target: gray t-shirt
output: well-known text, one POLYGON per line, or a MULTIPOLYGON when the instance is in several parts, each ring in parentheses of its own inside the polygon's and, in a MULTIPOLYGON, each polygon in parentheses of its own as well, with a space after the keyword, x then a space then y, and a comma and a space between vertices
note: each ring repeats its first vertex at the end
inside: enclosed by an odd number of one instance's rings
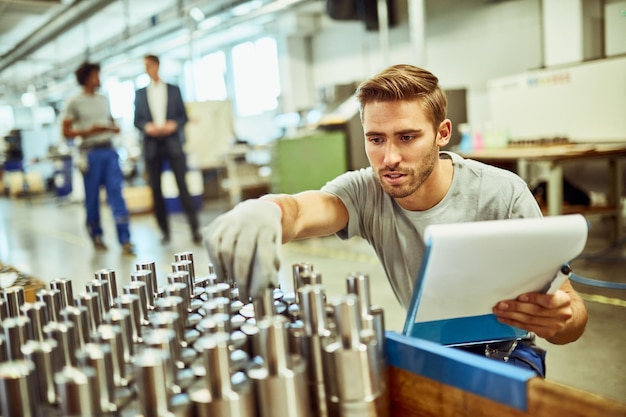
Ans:
MULTIPOLYGON (((452 152, 440 152, 440 159, 447 158, 452 159, 454 170, 451 186, 446 195, 436 206, 424 211, 409 211, 402 208, 395 200, 385 193, 371 167, 345 173, 326 184, 322 189, 340 198, 348 210, 349 220, 347 227, 336 234, 344 240, 359 235, 371 244, 383 266, 396 297, 405 309, 409 305, 414 284, 425 249, 423 234, 427 225, 488 220, 534 217, 541 217, 541 211, 526 183, 517 175, 509 171, 464 158, 452 152)), ((454 260, 454 254, 450 254, 450 260, 454 260)))
MULTIPOLYGON (((90 94, 80 93, 67 101, 64 111, 63 119, 69 119, 73 121, 74 127, 78 130, 88 129, 94 126, 111 126, 113 122, 108 100, 104 95, 98 94, 88 95, 90 94)), ((111 140, 112 134, 106 132, 84 138, 80 148, 87 149, 99 145, 110 144, 111 140)))

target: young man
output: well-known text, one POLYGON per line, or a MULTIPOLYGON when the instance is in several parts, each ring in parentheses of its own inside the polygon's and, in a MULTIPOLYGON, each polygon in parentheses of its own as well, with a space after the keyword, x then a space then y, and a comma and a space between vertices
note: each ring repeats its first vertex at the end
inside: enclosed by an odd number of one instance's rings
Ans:
POLYGON ((155 217, 162 232, 162 243, 167 244, 170 240, 170 231, 167 211, 161 187, 161 179, 164 163, 167 160, 174 175, 179 192, 179 197, 187 217, 191 232, 193 243, 201 244, 201 238, 197 213, 185 180, 187 170, 185 156, 182 145, 184 140, 183 128, 188 119, 185 107, 178 87, 164 82, 159 78, 159 58, 153 55, 146 55, 144 59, 146 73, 151 77, 151 83, 145 88, 136 91, 134 124, 143 133, 143 144, 145 164, 148 177, 153 196, 155 217))
POLYGON ((119 162, 119 157, 112 143, 112 137, 120 131, 113 120, 110 110, 108 99, 103 95, 96 93, 100 85, 100 65, 85 62, 74 72, 78 83, 82 88, 82 92, 69 100, 66 104, 62 123, 63 135, 67 138, 81 137, 80 149, 83 157, 80 168, 83 174, 85 193, 85 204, 87 215, 87 227, 95 248, 99 250, 107 250, 102 237, 103 231, 100 222, 100 187, 104 185, 107 195, 107 201, 111 208, 116 225, 118 239, 124 254, 134 255, 134 248, 130 241, 129 214, 122 193, 122 187, 124 179, 119 162))
MULTIPOLYGON (((346 173, 329 182, 319 191, 308 191, 294 195, 268 195, 256 200, 245 201, 216 219, 205 229, 205 243, 218 274, 234 277, 244 294, 258 295, 275 280, 281 242, 336 233, 342 240, 359 235, 372 245, 383 266, 396 297, 407 308, 424 250, 423 231, 428 224, 517 218, 541 216, 540 209, 524 181, 511 172, 466 159, 454 153, 439 151, 451 139, 451 122, 446 116, 447 101, 436 77, 426 70, 407 65, 395 65, 361 84, 357 90, 365 139, 365 148, 371 167, 346 173)), ((568 280, 554 295, 536 293, 522 294, 515 300, 503 300, 492 308, 500 321, 532 332, 527 343, 504 342, 501 346, 489 346, 507 355, 509 350, 532 346, 533 333, 555 344, 569 343, 581 337, 587 320, 587 311, 582 301, 568 280)), ((543 376, 543 357, 536 355, 537 365, 530 366, 543 376)))

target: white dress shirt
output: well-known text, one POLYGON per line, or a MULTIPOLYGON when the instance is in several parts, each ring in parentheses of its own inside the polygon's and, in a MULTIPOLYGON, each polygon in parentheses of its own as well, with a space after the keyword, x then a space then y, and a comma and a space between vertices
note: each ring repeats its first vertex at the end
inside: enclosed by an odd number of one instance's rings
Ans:
POLYGON ((165 83, 161 81, 156 82, 152 81, 147 88, 147 99, 154 125, 158 126, 162 126, 166 123, 167 100, 167 87, 165 83))

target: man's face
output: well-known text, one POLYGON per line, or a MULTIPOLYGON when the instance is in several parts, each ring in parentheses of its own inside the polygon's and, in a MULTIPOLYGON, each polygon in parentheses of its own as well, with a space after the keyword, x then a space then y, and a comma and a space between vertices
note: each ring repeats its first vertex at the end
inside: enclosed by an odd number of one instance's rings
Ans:
POLYGON ((158 76, 159 64, 149 59, 144 60, 146 72, 149 76, 150 78, 154 80, 158 78, 158 76))
POLYGON ((86 80, 85 85, 86 87, 99 88, 101 84, 99 74, 99 70, 95 69, 89 73, 89 75, 86 80))
POLYGON ((448 135, 444 132, 444 138, 434 129, 431 121, 426 115, 419 100, 412 101, 374 102, 366 104, 363 110, 363 118, 362 122, 365 136, 365 149, 370 164, 377 175, 383 190, 393 198, 404 198, 413 195, 427 180, 433 171, 438 160, 439 147, 446 144, 448 135))

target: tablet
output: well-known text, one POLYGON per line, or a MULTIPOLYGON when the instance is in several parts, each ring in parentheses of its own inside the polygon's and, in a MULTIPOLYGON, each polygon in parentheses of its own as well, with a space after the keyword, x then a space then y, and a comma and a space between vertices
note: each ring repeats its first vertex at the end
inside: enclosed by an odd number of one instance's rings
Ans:
POLYGON ((449 224, 429 225, 425 230, 426 251, 417 276, 403 331, 405 335, 421 338, 447 345, 471 344, 514 339, 524 336, 528 332, 499 322, 491 309, 500 301, 515 298, 524 292, 545 292, 562 267, 581 253, 585 246, 588 232, 588 223, 581 214, 524 219, 511 219, 449 224))

